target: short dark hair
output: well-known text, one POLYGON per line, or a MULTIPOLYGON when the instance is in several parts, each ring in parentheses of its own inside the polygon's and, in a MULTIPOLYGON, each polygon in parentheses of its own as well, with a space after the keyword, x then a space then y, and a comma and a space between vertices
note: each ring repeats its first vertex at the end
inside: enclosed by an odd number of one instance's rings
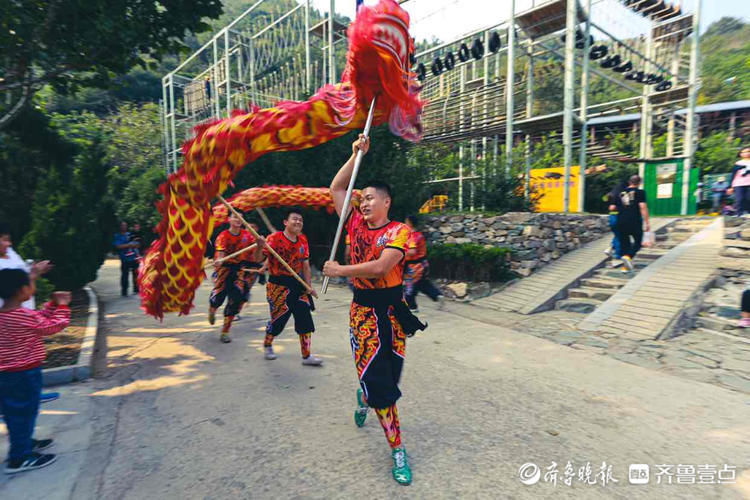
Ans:
POLYGON ((7 300, 12 298, 22 287, 30 284, 30 279, 28 273, 22 269, 5 269, 0 271, 0 298, 7 300))
POLYGON ((640 176, 638 175, 632 175, 629 179, 630 184, 633 184, 637 185, 641 184, 642 180, 640 176))
POLYGON ((363 186, 363 189, 369 188, 373 188, 382 193, 386 194, 389 198, 393 199, 392 191, 390 185, 384 182, 378 180, 374 180, 367 183, 363 186))
POLYGON ((294 208, 289 208, 285 213, 284 218, 285 222, 291 216, 289 215, 296 214, 300 216, 300 217, 304 217, 302 212, 300 208, 292 207, 294 208))
POLYGON ((406 221, 410 223, 415 227, 419 226, 418 225, 418 219, 416 215, 407 215, 405 219, 406 221))
POLYGON ((10 227, 7 223, 0 221, 0 236, 9 235, 10 235, 10 227))

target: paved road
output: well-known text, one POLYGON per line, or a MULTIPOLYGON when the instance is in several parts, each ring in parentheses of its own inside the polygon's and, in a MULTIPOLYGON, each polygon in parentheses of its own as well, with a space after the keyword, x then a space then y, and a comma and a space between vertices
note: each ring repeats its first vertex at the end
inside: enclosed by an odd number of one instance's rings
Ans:
POLYGON ((136 297, 117 297, 118 268, 107 261, 95 286, 103 300, 109 351, 109 375, 90 384, 93 431, 82 468, 70 495, 61 493, 59 498, 156 499, 229 498, 386 498, 607 498, 750 498, 750 399, 747 395, 661 373, 555 343, 472 318, 470 307, 452 304, 445 313, 423 305, 430 328, 409 341, 400 404, 404 441, 413 463, 414 485, 402 488, 390 479, 390 457, 381 429, 373 417, 362 430, 352 423, 356 383, 346 327, 348 291, 337 287, 318 303, 313 350, 327 362, 324 368, 302 367, 294 332, 285 332, 278 340, 280 359, 270 362, 262 359, 261 346, 267 309, 257 288, 244 320, 235 325, 233 344, 219 344, 215 328, 206 324, 207 286, 199 289, 196 312, 186 317, 170 316, 161 324, 141 314, 136 297), (627 470, 629 463, 737 466, 737 483, 717 485, 628 485, 627 470), (590 461, 594 475, 605 460, 618 483, 587 485, 574 480, 571 486, 541 482, 528 487, 519 481, 518 468, 527 461, 546 467, 555 461, 562 477, 567 460, 577 469, 590 461))

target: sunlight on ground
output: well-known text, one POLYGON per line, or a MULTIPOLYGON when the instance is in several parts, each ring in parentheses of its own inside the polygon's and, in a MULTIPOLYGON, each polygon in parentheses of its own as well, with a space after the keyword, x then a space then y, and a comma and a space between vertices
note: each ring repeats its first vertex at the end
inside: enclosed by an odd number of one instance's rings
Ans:
MULTIPOLYGON (((207 375, 188 376, 196 371, 201 363, 213 361, 214 357, 210 356, 190 345, 183 344, 179 339, 165 337, 143 349, 129 352, 123 361, 128 362, 132 360, 163 360, 170 363, 163 365, 162 369, 170 374, 154 378, 134 381, 125 385, 96 392, 92 396, 122 396, 141 391, 152 391, 175 386, 195 383, 207 379, 207 375)), ((113 336, 108 339, 112 347, 120 347, 124 344, 133 342, 133 337, 124 338, 117 336, 113 336)))
POLYGON ((730 429, 713 429, 706 432, 705 436, 714 440, 721 441, 728 441, 730 442, 739 441, 750 435, 750 426, 741 427, 730 429))
POLYGON ((95 397, 113 397, 124 396, 143 391, 154 391, 164 389, 164 388, 196 383, 208 379, 207 375, 200 375, 193 377, 185 377, 167 376, 161 377, 151 380, 142 380, 133 382, 122 386, 96 392, 91 395, 95 397))
POLYGON ((42 415, 75 415, 79 413, 80 412, 75 411, 57 410, 41 410, 39 413, 42 415))
POLYGON ((200 323, 204 328, 199 329, 193 328, 185 328, 179 327, 167 328, 163 327, 151 328, 133 328, 125 330, 124 333, 130 334, 131 333, 150 334, 154 333, 165 334, 170 334, 191 333, 210 330, 216 328, 206 323, 200 323))
POLYGON ((738 491, 746 498, 750 498, 750 469, 746 469, 740 474, 738 474, 736 484, 731 484, 732 488, 738 491))

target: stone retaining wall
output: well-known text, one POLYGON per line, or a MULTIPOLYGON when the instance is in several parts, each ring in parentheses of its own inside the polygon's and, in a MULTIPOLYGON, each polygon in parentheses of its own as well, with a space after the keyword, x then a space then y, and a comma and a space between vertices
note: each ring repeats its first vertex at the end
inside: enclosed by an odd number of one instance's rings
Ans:
POLYGON ((488 216, 477 214, 467 214, 427 216, 422 219, 422 232, 430 243, 437 244, 456 243, 473 243, 489 246, 509 247, 512 251, 511 269, 522 276, 528 275, 564 254, 600 237, 610 235, 607 215, 591 215, 513 212, 499 216, 488 216))

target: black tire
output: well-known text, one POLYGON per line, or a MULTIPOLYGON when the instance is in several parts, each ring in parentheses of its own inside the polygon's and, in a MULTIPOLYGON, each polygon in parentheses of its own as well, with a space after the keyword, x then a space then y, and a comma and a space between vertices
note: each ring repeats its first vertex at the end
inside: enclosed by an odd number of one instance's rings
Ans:
POLYGON ((500 49, 502 44, 500 36, 498 32, 494 31, 490 36, 489 45, 489 50, 494 53, 495 53, 500 49))
POLYGON ((608 54, 608 50, 607 46, 603 45, 598 45, 591 47, 589 54, 590 60, 596 60, 600 59, 608 54))
POLYGON ((469 50, 466 44, 462 43, 458 51, 458 57, 461 62, 465 62, 469 60, 469 50))
POLYGON ((475 39, 472 45, 471 50, 471 54, 475 60, 481 60, 484 54, 485 49, 483 44, 480 39, 475 39))
POLYGON ((455 58, 452 52, 450 52, 445 56, 444 61, 444 63, 445 69, 449 71, 453 69, 455 66, 455 58))
POLYGON ((431 70, 434 76, 439 76, 443 71, 443 64, 442 60, 438 57, 436 57, 433 61, 431 68, 431 70))

